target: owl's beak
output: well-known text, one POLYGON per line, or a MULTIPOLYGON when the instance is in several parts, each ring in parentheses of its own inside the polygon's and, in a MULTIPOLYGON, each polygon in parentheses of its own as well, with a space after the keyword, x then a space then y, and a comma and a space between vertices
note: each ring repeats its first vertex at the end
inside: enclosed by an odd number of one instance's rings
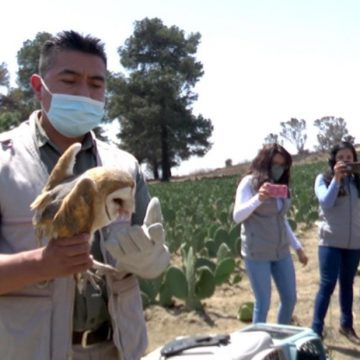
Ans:
POLYGON ((118 213, 120 217, 125 217, 129 216, 130 212, 129 214, 129 211, 123 208, 120 208, 118 212, 118 213))

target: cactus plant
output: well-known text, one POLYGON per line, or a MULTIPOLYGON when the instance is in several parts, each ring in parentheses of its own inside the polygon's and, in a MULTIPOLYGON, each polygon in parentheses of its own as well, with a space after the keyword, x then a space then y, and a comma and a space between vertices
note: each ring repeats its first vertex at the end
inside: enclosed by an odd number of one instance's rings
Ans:
POLYGON ((171 266, 166 270, 165 277, 165 282, 164 286, 168 288, 173 296, 174 296, 180 299, 185 300, 188 294, 188 286, 186 276, 182 269, 179 268, 175 266, 171 266))
POLYGON ((240 305, 238 312, 238 318, 240 321, 247 322, 251 322, 252 320, 253 315, 254 303, 252 302, 245 302, 240 305))
POLYGON ((157 277, 159 278, 153 279, 141 279, 139 283, 140 287, 141 295, 143 303, 143 306, 146 307, 153 304, 156 304, 157 302, 156 298, 159 292, 162 281, 162 276, 157 277))
POLYGON ((210 267, 214 267, 214 264, 210 265, 205 259, 197 259, 191 246, 187 248, 182 247, 183 267, 181 268, 175 266, 171 266, 167 269, 165 274, 164 289, 167 288, 170 294, 180 299, 185 301, 185 305, 188 310, 197 310, 202 309, 201 300, 212 296, 215 290, 215 280, 213 271, 210 267))
POLYGON ((165 282, 163 282, 160 287, 159 292, 159 302, 161 306, 166 307, 170 307, 173 303, 172 294, 171 289, 167 286, 166 286, 165 282))
POLYGON ((231 251, 227 244, 224 242, 225 243, 221 243, 217 251, 217 252, 216 256, 218 261, 220 261, 226 258, 231 256, 231 251))
POLYGON ((235 261, 234 259, 229 257, 230 258, 225 258, 221 260, 218 262, 216 267, 214 276, 215 284, 219 285, 229 280, 229 279, 235 268, 235 261))
POLYGON ((198 275, 197 274, 198 277, 195 286, 195 290, 196 302, 198 298, 200 300, 211 297, 214 293, 215 289, 215 281, 213 273, 207 266, 203 266, 197 269, 198 275))
POLYGON ((227 243, 232 252, 233 256, 239 256, 240 252, 241 245, 240 232, 240 228, 241 224, 237 224, 231 228, 229 232, 227 243))

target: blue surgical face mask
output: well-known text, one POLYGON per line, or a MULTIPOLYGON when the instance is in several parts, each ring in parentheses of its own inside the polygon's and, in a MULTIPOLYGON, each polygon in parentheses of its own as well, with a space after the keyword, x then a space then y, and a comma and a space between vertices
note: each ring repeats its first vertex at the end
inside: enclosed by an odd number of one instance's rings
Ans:
POLYGON ((285 167, 281 165, 276 164, 272 164, 270 172, 271 172, 271 179, 276 182, 279 181, 283 174, 285 170, 285 167))
POLYGON ((67 137, 78 137, 82 136, 99 125, 104 115, 104 102, 95 100, 88 97, 73 95, 55 93, 51 93, 42 78, 42 83, 44 87, 52 96, 49 110, 46 113, 47 117, 52 125, 58 132, 67 137))

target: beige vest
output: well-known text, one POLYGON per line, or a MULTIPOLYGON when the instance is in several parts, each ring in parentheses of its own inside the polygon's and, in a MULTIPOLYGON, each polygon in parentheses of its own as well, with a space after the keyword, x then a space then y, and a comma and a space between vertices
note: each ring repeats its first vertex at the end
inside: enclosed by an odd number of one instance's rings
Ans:
MULTIPOLYGON (((63 360, 72 358, 72 327, 74 296, 74 284, 73 277, 55 278, 45 285, 32 285, 15 292, 0 296, 0 351, 2 360, 63 360)), ((0 239, 0 253, 11 254, 36 248, 31 212, 29 206, 42 189, 48 177, 47 171, 40 160, 38 151, 33 140, 36 112, 16 129, 0 135, 0 214, 1 218, 0 239)), ((123 273, 116 278, 107 276, 107 282, 109 299, 108 306, 114 330, 113 340, 119 352, 119 359, 128 360, 139 360, 147 346, 146 328, 137 278, 133 275, 123 278, 123 273)), ((135 222, 142 221, 149 198, 146 186, 140 173, 138 164, 134 157, 123 151, 112 148, 102 142, 96 141, 100 164, 125 167, 133 176, 137 183, 136 204, 139 218, 135 222)), ((112 263, 112 260, 104 250, 103 244, 108 232, 106 228, 102 231, 101 242, 105 262, 112 263)))

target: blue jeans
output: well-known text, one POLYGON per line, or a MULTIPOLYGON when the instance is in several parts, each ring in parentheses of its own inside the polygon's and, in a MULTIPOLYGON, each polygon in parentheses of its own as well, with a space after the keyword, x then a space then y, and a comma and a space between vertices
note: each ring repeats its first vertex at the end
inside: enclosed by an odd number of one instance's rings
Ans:
POLYGON ((255 296, 255 304, 253 314, 253 323, 262 322, 266 322, 268 311, 270 306, 271 294, 271 277, 272 277, 279 293, 280 302, 277 319, 278 323, 283 324, 290 324, 293 312, 296 302, 296 283, 294 266, 291 255, 289 255, 277 261, 259 260, 252 260, 245 257, 245 266, 250 283, 255 296))
POLYGON ((313 320, 312 327, 315 332, 321 336, 323 331, 324 321, 328 308, 331 296, 336 286, 337 279, 339 279, 339 299, 341 312, 340 323, 341 327, 350 328, 353 326, 352 306, 353 304, 353 284, 360 257, 360 250, 345 249, 323 246, 319 246, 318 252, 320 272, 320 286, 315 301, 313 320))

